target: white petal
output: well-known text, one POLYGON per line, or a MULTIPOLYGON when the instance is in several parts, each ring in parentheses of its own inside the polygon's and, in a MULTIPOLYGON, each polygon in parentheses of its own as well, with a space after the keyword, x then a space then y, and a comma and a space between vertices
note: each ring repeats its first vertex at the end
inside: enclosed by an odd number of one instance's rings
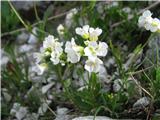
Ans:
POLYGON ((150 30, 151 26, 151 24, 149 23, 145 24, 144 26, 146 30, 150 30))
POLYGON ((37 72, 39 75, 42 75, 47 68, 47 65, 44 63, 40 64, 37 64, 38 69, 37 72))
POLYGON ((70 61, 72 63, 76 63, 80 60, 80 56, 74 52, 72 53, 70 53, 66 56, 68 57, 68 61, 70 61))
POLYGON ((97 55, 100 56, 106 56, 106 55, 108 51, 108 45, 104 42, 99 42, 99 45, 97 51, 97 55))
POLYGON ((98 37, 102 32, 102 29, 97 28, 95 30, 98 37))
POLYGON ((95 72, 95 73, 99 72, 100 68, 100 65, 104 63, 98 58, 94 58, 96 59, 88 59, 85 64, 85 69, 89 72, 95 72))
POLYGON ((75 42, 74 38, 72 38, 70 43, 70 41, 67 41, 65 47, 65 51, 67 54, 67 61, 71 62, 72 63, 77 63, 80 59, 81 56, 80 51, 81 51, 80 46, 78 46, 75 42))
POLYGON ((148 17, 152 15, 152 13, 148 10, 146 10, 143 14, 144 17, 148 17))
POLYGON ((81 35, 85 34, 84 33, 82 29, 82 28, 79 27, 75 29, 76 34, 81 35))
POLYGON ((60 62, 59 57, 57 54, 58 53, 53 52, 52 51, 51 56, 50 60, 54 63, 52 64, 56 65, 60 62))
POLYGON ((89 29, 89 25, 85 25, 84 27, 83 25, 83 29, 85 33, 88 33, 89 29))
POLYGON ((91 34, 94 30, 95 29, 91 27, 90 29, 89 27, 89 33, 91 34))

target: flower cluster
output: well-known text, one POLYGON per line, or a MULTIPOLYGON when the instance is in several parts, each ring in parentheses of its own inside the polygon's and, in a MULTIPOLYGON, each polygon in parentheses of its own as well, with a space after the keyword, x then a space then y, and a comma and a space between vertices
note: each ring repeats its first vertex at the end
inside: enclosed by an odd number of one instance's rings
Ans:
POLYGON ((150 30, 152 32, 159 32, 160 30, 160 20, 157 18, 152 18, 152 13, 148 10, 146 11, 142 14, 143 15, 139 17, 138 23, 139 27, 143 27, 147 30, 150 30))
POLYGON ((99 28, 94 28, 88 26, 90 25, 84 25, 86 26, 76 28, 75 31, 76 33, 84 38, 84 46, 78 45, 76 43, 74 38, 71 39, 71 41, 67 41, 64 46, 64 51, 63 48, 63 43, 59 42, 57 38, 53 38, 55 37, 50 35, 47 37, 46 37, 43 43, 43 46, 40 53, 36 53, 36 62, 41 72, 39 73, 42 74, 47 67, 46 66, 46 59, 50 61, 55 65, 59 64, 60 63, 61 65, 65 65, 66 62, 75 63, 79 62, 82 56, 85 58, 86 57, 87 59, 84 66, 85 69, 90 72, 95 72, 95 73, 99 72, 100 68, 100 67, 103 63, 101 59, 98 57, 105 57, 108 51, 108 45, 104 42, 97 42, 98 38, 102 32, 103 31, 99 28))
POLYGON ((106 56, 108 49, 108 45, 104 42, 99 42, 99 43, 97 42, 98 38, 102 32, 102 30, 98 28, 95 29, 91 27, 88 26, 90 25, 86 25, 81 28, 80 27, 76 28, 76 34, 77 34, 83 37, 86 41, 84 42, 86 46, 85 45, 84 52, 84 56, 87 56, 88 59, 86 60, 85 65, 85 69, 90 72, 99 72, 100 66, 100 65, 104 64, 103 63, 98 57, 102 57, 106 56))
POLYGON ((48 67, 46 61, 49 57, 50 62, 51 60, 53 64, 56 65, 60 63, 63 65, 63 60, 60 59, 61 55, 62 57, 63 49, 62 50, 63 43, 58 42, 58 39, 51 35, 47 36, 49 37, 46 37, 43 43, 43 45, 40 50, 40 53, 35 53, 36 63, 39 69, 39 74, 43 74, 43 73, 47 68, 48 67))

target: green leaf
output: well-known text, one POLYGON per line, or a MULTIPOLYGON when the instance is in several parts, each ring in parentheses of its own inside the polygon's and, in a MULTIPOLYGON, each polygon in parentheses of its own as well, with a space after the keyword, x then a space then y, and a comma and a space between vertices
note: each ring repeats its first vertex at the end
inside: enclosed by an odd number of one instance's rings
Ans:
POLYGON ((160 67, 156 69, 156 80, 159 80, 160 82, 160 67))

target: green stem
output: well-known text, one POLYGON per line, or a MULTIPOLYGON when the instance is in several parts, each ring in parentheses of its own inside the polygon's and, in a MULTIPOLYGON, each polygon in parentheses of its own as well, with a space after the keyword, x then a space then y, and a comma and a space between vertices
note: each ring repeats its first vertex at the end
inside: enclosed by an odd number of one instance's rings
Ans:
POLYGON ((37 20, 40 21, 40 17, 38 15, 36 4, 34 1, 34 7, 35 15, 37 20))
POLYGON ((62 72, 60 67, 62 66, 58 65, 57 68, 57 72, 59 80, 63 83, 62 80, 62 73, 60 72, 62 72))
POLYGON ((15 13, 18 18, 20 21, 24 26, 27 30, 35 36, 38 37, 35 33, 34 34, 28 25, 27 25, 17 11, 12 4, 11 1, 8 0, 8 2, 10 6, 15 13))
POLYGON ((29 28, 26 23, 25 23, 21 17, 12 4, 11 1, 8 0, 8 2, 10 6, 13 10, 18 18, 27 30, 29 29, 29 28))

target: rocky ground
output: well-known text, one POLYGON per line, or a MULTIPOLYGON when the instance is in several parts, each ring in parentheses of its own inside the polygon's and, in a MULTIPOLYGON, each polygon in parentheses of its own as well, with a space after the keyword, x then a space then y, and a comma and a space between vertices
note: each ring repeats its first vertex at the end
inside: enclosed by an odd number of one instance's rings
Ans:
MULTIPOLYGON (((63 96, 62 91, 64 90, 60 82, 57 82, 57 75, 53 70, 48 74, 38 75, 37 67, 35 63, 34 53, 38 52, 42 42, 39 42, 39 39, 29 32, 23 31, 16 35, 14 42, 14 48, 13 50, 16 55, 16 60, 19 64, 23 64, 24 60, 27 61, 28 69, 28 80, 27 84, 30 84, 27 91, 15 91, 18 98, 16 102, 13 94, 9 91, 15 90, 11 84, 6 86, 7 82, 3 82, 3 76, 2 79, 2 87, 1 85, 2 97, 1 99, 2 103, 2 109, 5 109, 5 105, 9 105, 11 109, 5 111, 10 111, 7 115, 1 116, 5 119, 24 120, 54 119, 57 120, 93 120, 95 116, 89 115, 85 115, 76 109, 70 101, 63 100, 63 96), (21 99, 25 102, 22 104, 19 99, 21 99), (35 98, 35 101, 31 100, 35 98), (31 108, 33 104, 33 109, 31 108), (48 118, 44 117, 48 116, 48 118)), ((123 64, 126 71, 131 68, 129 67, 133 65, 139 65, 143 67, 147 68, 157 63, 155 57, 157 57, 157 51, 159 56, 160 59, 160 36, 158 33, 157 35, 151 37, 145 48, 146 49, 141 50, 138 55, 133 52, 131 52, 127 55, 123 64)), ((115 93, 121 90, 121 86, 122 80, 119 75, 115 58, 111 54, 110 50, 106 59, 104 59, 104 67, 102 67, 98 75, 103 86, 102 92, 112 91, 114 93, 115 93)), ((129 110, 124 111, 123 114, 129 114, 125 116, 135 115, 138 118, 143 118, 145 117, 138 117, 146 114, 144 109, 148 109, 152 102, 150 97, 144 93, 144 91, 138 86, 143 86, 141 80, 140 82, 138 74, 135 78, 131 77, 127 78, 127 84, 125 87, 126 89, 131 86, 135 86, 133 90, 136 93, 132 96, 133 100, 129 110)), ((1 60, 1 69, 7 69, 11 71, 14 66, 11 62, 11 58, 5 50, 5 46, 9 38, 13 37, 4 36, 2 37, 1 60)), ((34 6, 33 2, 19 2, 17 1, 13 3, 16 9, 20 11, 25 11, 29 14, 32 10, 34 6)), ((78 63, 75 68, 71 77, 73 81, 73 85, 81 90, 85 87, 84 85, 84 81, 78 76, 77 71, 80 67, 78 63)), ((130 51, 130 45, 123 43, 115 42, 121 49, 121 53, 124 54, 130 51)), ((49 0, 48 2, 37 2, 38 9, 42 10, 46 8, 50 4, 49 0)), ((104 116, 96 116, 94 120, 112 120, 112 118, 104 116)), ((160 108, 157 108, 151 116, 160 116, 160 108)), ((72 22, 68 20, 67 14, 65 18, 66 25, 71 26, 68 22, 72 22)), ((131 9, 129 7, 123 9, 125 12, 130 13, 131 9)), ((32 30, 33 34, 37 34, 37 28, 35 26, 32 30)), ((101 14, 103 10, 100 5, 97 8, 101 14)), ((117 6, 117 2, 115 2, 107 7, 117 6)), ((87 78, 87 74, 88 73, 84 72, 82 77, 87 78)), ((20 81, 21 85, 26 82, 22 78, 20 81)), ((21 71, 25 71, 25 68, 21 67, 21 71)), ((125 90, 123 94, 128 94, 125 90)), ((134 116, 130 118, 135 118, 134 116)), ((159 58, 159 64, 160 60, 159 58)), ((99 3, 100 4, 104 3, 99 3)))

